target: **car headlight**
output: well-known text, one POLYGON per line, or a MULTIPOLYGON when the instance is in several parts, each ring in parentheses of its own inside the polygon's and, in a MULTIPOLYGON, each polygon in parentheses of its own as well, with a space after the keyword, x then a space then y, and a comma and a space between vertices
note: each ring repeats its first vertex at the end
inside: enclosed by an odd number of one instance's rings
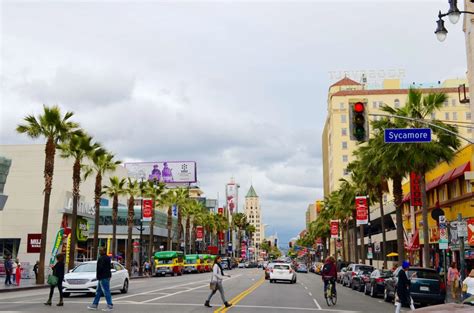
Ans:
POLYGON ((90 282, 96 282, 98 280, 95 278, 90 280, 92 281, 90 282))

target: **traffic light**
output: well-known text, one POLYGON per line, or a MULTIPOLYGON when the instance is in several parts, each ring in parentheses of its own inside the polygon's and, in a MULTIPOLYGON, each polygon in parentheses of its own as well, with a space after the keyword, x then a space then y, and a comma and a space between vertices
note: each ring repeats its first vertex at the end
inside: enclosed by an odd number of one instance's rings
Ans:
POLYGON ((368 118, 367 117, 366 104, 363 102, 356 102, 351 105, 350 110, 350 140, 356 140, 360 142, 364 142, 368 140, 369 136, 368 118))

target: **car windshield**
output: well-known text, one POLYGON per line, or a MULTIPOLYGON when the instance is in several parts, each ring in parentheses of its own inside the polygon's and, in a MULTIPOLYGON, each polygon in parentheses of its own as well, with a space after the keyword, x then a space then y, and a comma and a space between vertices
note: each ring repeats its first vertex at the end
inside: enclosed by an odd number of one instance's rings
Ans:
POLYGON ((74 269, 73 272, 77 273, 86 272, 96 272, 97 264, 95 263, 84 263, 82 264, 81 264, 74 269))
POLYGON ((197 262, 197 260, 195 259, 186 259, 185 262, 185 264, 196 264, 197 262))
POLYGON ((428 270, 408 270, 408 277, 411 278, 422 279, 426 279, 439 280, 440 278, 439 274, 434 271, 428 270))
POLYGON ((158 264, 172 264, 173 262, 173 260, 171 259, 159 259, 158 262, 158 264))

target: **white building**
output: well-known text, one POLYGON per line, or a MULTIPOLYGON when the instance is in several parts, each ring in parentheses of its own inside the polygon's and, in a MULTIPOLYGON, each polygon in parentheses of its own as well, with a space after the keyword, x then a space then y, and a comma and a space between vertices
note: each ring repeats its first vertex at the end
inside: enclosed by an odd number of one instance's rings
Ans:
POLYGON ((250 247, 254 249, 254 256, 258 256, 260 251, 257 247, 265 238, 264 231, 264 227, 259 199, 259 198, 254 189, 253 186, 251 186, 245 198, 245 213, 247 218, 247 222, 254 226, 256 231, 253 235, 253 240, 252 247, 250 247))

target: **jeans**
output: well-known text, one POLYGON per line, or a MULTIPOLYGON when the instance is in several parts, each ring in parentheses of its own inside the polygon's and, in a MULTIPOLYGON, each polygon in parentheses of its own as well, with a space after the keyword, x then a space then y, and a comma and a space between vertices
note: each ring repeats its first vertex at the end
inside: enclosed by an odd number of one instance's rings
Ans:
POLYGON ((93 301, 93 305, 96 306, 98 305, 101 297, 104 295, 108 306, 112 307, 113 306, 112 301, 110 290, 110 278, 106 278, 108 279, 103 279, 98 281, 98 283, 95 297, 93 301))
POLYGON ((7 272, 5 280, 5 285, 10 285, 12 284, 11 279, 11 274, 8 272, 7 272))
POLYGON ((211 299, 214 294, 219 290, 221 297, 222 300, 225 304, 227 301, 225 299, 223 287, 222 282, 216 284, 216 288, 212 291, 211 292, 207 299, 207 302, 210 302, 211 299))

